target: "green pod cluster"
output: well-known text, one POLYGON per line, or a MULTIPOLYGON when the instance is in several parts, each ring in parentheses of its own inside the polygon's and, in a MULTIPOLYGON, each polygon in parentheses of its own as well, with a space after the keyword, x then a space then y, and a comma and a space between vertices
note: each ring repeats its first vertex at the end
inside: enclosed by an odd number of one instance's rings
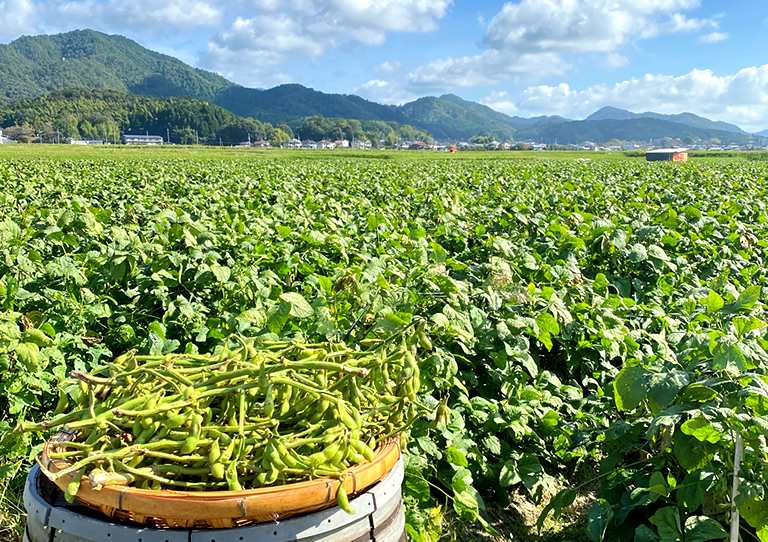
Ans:
MULTIPOLYGON (((91 374, 73 372, 61 389, 73 390, 70 401, 64 394, 54 418, 41 424, 28 424, 22 428, 31 432, 65 425, 77 435, 75 440, 51 454, 70 460, 70 467, 51 475, 54 479, 76 472, 77 482, 68 486, 67 497, 75 497, 81 478, 99 486, 117 484, 151 488, 198 490, 247 489, 328 477, 343 479, 348 469, 361 462, 374 460, 376 443, 405 429, 417 415, 426 414, 416 401, 419 371, 412 345, 425 343, 423 337, 411 338, 410 345, 377 340, 370 344, 375 348, 356 350, 345 344, 278 342, 257 345, 243 340, 242 347, 219 355, 179 354, 144 356, 131 352, 117 358, 107 368, 91 374)), ((343 488, 338 497, 341 508, 349 508, 343 488)))

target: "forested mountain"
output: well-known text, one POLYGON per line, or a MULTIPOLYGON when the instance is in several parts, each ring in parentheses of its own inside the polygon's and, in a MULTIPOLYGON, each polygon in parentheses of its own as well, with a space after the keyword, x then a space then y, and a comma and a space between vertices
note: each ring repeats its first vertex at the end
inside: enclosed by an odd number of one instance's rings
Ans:
POLYGON ((654 139, 671 138, 701 140, 708 140, 715 138, 724 142, 745 143, 752 141, 751 137, 747 135, 728 131, 693 127, 669 121, 650 118, 635 118, 626 120, 591 120, 564 122, 549 124, 538 124, 518 131, 516 135, 521 140, 543 141, 550 144, 557 142, 563 144, 587 141, 598 142, 606 142, 612 140, 639 141, 648 141, 654 139))
POLYGON ((603 142, 615 139, 635 141, 664 138, 720 139, 723 143, 747 141, 748 135, 735 125, 714 121, 688 113, 665 115, 648 112, 640 114, 611 107, 601 109, 583 121, 573 121, 555 116, 526 118, 508 116, 483 105, 449 94, 439 97, 425 97, 400 106, 386 106, 352 95, 328 94, 296 84, 281 85, 267 90, 244 88, 216 74, 191 67, 172 57, 151 51, 124 37, 87 30, 80 30, 57 35, 25 36, 0 47, 0 107, 5 103, 4 118, 13 124, 55 122, 67 133, 100 137, 118 125, 132 131, 139 125, 162 134, 169 125, 180 131, 170 140, 189 141, 191 130, 204 139, 221 137, 218 129, 231 123, 234 116, 251 117, 248 128, 283 124, 282 136, 301 127, 312 116, 307 132, 334 134, 353 129, 340 120, 357 120, 361 136, 366 132, 386 138, 426 139, 425 131, 441 141, 468 140, 476 135, 501 141, 542 140, 562 143, 603 142), (100 96, 68 90, 62 94, 54 92, 67 88, 101 89, 154 97, 195 98, 206 102, 149 102, 106 93, 100 96), (48 102, 18 102, 19 99, 39 97, 54 91, 47 99, 61 110, 49 118, 34 109, 48 102), (84 115, 73 114, 63 101, 96 100, 84 115), (158 119, 143 118, 139 112, 143 106, 157 108, 158 119), (233 116, 224 118, 225 112, 209 104, 221 106, 233 116), (204 122, 201 118, 210 114, 212 120, 204 122), (109 107, 118 107, 113 114, 109 107))
POLYGON ((193 68, 175 58, 148 50, 132 40, 116 35, 108 35, 90 30, 78 30, 58 35, 24 36, 6 45, 0 44, 0 98, 32 98, 63 88, 109 89, 143 95, 165 97, 191 97, 212 101, 224 90, 237 85, 214 73, 193 68))
POLYGON ((490 118, 479 111, 467 108, 453 102, 435 97, 423 97, 399 107, 403 114, 413 125, 427 130, 438 140, 454 140, 459 139, 466 140, 476 135, 487 135, 493 138, 506 141, 514 138, 515 129, 511 126, 490 118))
MULTIPOLYGON (((71 90, 59 90, 41 97, 25 100, 0 108, 0 127, 29 126, 39 133, 47 133, 49 139, 55 134, 59 138, 118 140, 121 133, 143 133, 149 132, 164 137, 170 132, 171 141, 177 143, 212 142, 223 136, 229 140, 231 128, 246 120, 218 106, 192 98, 155 98, 108 90, 75 89, 71 90)), ((249 119, 250 127, 256 137, 266 135, 262 123, 249 119)))
POLYGON ((670 115, 651 112, 637 113, 613 107, 608 106, 600 109, 584 120, 627 120, 641 118, 648 118, 662 120, 699 128, 747 134, 742 129, 735 125, 720 121, 713 121, 691 113, 683 113, 670 115))
MULTIPOLYGON (((276 126, 251 118, 243 118, 219 106, 193 98, 160 98, 136 95, 109 90, 64 89, 36 98, 18 101, 0 107, 0 127, 6 128, 6 134, 29 140, 40 134, 44 141, 60 141, 66 138, 117 141, 120 135, 126 133, 143 134, 149 132, 179 144, 204 143, 231 145, 250 140, 266 139, 277 145, 294 136, 294 131, 290 126, 283 124, 276 126)), ((411 126, 382 121, 361 121, 353 119, 326 119, 321 116, 304 118, 299 127, 302 137, 316 139, 365 139, 374 141, 385 140, 392 144, 404 139, 427 139, 428 134, 411 126)))
POLYGON ((378 120, 405 123, 409 120, 395 107, 378 104, 354 95, 328 94, 297 84, 285 84, 266 90, 262 90, 239 87, 231 87, 220 92, 214 100, 218 104, 241 116, 248 116, 275 123, 287 122, 292 123, 309 116, 320 115, 329 118, 351 118, 361 120, 378 120))

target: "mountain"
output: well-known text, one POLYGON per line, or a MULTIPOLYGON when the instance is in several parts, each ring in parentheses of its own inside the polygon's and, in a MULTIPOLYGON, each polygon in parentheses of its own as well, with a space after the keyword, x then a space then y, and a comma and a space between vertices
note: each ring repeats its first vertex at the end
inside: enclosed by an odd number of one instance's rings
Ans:
POLYGON ((54 134, 59 138, 118 140, 120 134, 149 132, 164 138, 168 135, 173 143, 218 142, 220 137, 230 145, 243 141, 250 132, 255 139, 265 137, 265 129, 259 122, 251 119, 242 119, 224 108, 193 98, 160 98, 137 95, 110 90, 73 89, 69 90, 58 90, 43 96, 15 102, 5 107, 0 106, 0 126, 35 126, 38 132, 48 134, 47 140, 51 140, 54 134))
POLYGON ((713 121, 696 115, 691 113, 685 113, 669 115, 650 112, 645 112, 640 114, 609 106, 600 109, 585 119, 586 121, 599 120, 627 120, 641 118, 650 118, 667 121, 694 127, 746 134, 742 129, 735 125, 720 121, 713 121))
POLYGON ((414 134, 419 130, 426 130, 436 139, 446 141, 467 140, 476 135, 485 135, 502 141, 541 140, 576 143, 588 140, 603 142, 613 139, 638 141, 663 138, 721 139, 723 143, 745 141, 748 135, 735 125, 714 121, 689 113, 670 115, 647 112, 640 114, 612 107, 603 107, 583 121, 573 121, 557 116, 543 116, 529 119, 505 115, 486 106, 449 94, 438 97, 424 97, 400 106, 382 105, 354 95, 328 94, 296 84, 281 85, 270 89, 253 89, 240 86, 214 73, 194 68, 172 57, 151 51, 124 37, 87 30, 79 30, 57 35, 24 36, 6 45, 0 44, 0 105, 13 102, 23 109, 17 100, 38 97, 66 88, 100 89, 153 97, 192 98, 220 106, 237 115, 275 124, 283 123, 295 129, 301 126, 306 118, 321 115, 325 118, 390 123, 377 129, 414 134))
POLYGON ((648 141, 652 139, 672 138, 683 139, 689 138, 705 140, 717 138, 724 142, 744 143, 753 139, 749 135, 722 130, 702 128, 654 118, 640 117, 623 120, 616 119, 588 120, 535 125, 531 127, 517 132, 517 139, 551 142, 556 142, 564 144, 588 141, 599 142, 606 142, 614 139, 630 141, 648 141))
POLYGON ((151 51, 125 37, 105 34, 90 30, 78 30, 56 35, 24 36, 6 45, 0 44, 0 98, 33 98, 61 88, 74 88, 106 89, 158 97, 192 97, 212 102, 223 90, 238 86, 215 73, 193 68, 173 57, 151 51))
POLYGON ((625 110, 609 106, 605 106, 587 117, 585 120, 588 121, 613 120, 628 120, 641 117, 638 114, 625 110))
POLYGON ((437 140, 445 140, 468 139, 474 135, 485 134, 501 140, 511 140, 514 136, 515 129, 509 125, 486 115, 474 108, 468 108, 448 100, 435 97, 424 97, 398 107, 398 109, 412 125, 428 130, 437 140))
POLYGON ((768 129, 764 130, 760 132, 757 132, 755 135, 764 137, 768 137, 768 129))
POLYGON ((404 123, 408 121, 396 108, 375 103, 354 95, 328 94, 297 84, 285 84, 266 90, 260 90, 234 86, 223 90, 214 98, 214 102, 241 116, 247 116, 274 123, 290 122, 317 114, 333 118, 352 118, 360 120, 380 120, 404 123))

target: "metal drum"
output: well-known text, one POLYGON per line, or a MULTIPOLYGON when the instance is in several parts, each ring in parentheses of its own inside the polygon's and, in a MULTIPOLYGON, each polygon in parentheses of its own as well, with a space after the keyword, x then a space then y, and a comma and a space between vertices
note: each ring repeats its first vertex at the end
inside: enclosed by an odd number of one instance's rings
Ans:
POLYGON ((356 514, 350 515, 336 507, 286 520, 227 529, 161 529, 113 522, 77 502, 70 504, 65 501, 62 492, 42 475, 37 464, 29 473, 24 492, 24 503, 28 516, 23 542, 263 542, 305 541, 352 542, 406 542, 405 519, 401 495, 401 487, 404 474, 401 458, 382 480, 349 502, 356 514))

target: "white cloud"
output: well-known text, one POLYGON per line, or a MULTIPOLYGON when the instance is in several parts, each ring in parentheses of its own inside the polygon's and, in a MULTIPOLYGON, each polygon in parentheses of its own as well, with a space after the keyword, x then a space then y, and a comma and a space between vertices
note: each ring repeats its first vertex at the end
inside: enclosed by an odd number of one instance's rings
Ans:
POLYGON ((611 52, 623 45, 638 38, 649 38, 665 33, 693 31, 713 22, 706 20, 689 19, 681 12, 698 7, 699 0, 638 1, 634 0, 523 0, 518 3, 508 2, 490 22, 483 43, 492 48, 528 51, 585 52, 611 52))
POLYGON ((661 75, 648 75, 619 82, 613 85, 597 85, 581 90, 575 90, 565 83, 555 86, 532 86, 523 91, 515 101, 521 116, 529 116, 558 114, 573 118, 583 118, 600 108, 609 105, 637 112, 652 111, 661 113, 674 114, 687 111, 716 120, 724 120, 735 123, 749 131, 757 131, 767 128, 768 108, 768 65, 745 68, 732 75, 717 76, 710 70, 694 70, 681 76, 661 75))
POLYGON ((27 32, 34 32, 36 27, 37 19, 36 9, 31 0, 0 0, 0 41, 10 40, 14 39, 27 32))
POLYGON ((403 64, 399 61, 385 61, 374 68, 374 73, 389 75, 397 73, 403 69, 403 64))
POLYGON ((165 0, 161 2, 154 0, 135 0, 128 2, 117 0, 109 0, 105 2, 97 0, 71 0, 63 2, 49 0, 40 4, 45 26, 57 30, 80 28, 90 28, 109 32, 164 35, 170 32, 190 30, 202 27, 213 27, 221 23, 222 11, 208 0, 165 0))
POLYGON ((106 2, 95 0, 73 0, 62 2, 48 0, 45 9, 47 25, 56 28, 61 28, 63 22, 68 28, 94 28, 103 30, 123 32, 127 30, 166 34, 171 30, 189 30, 201 27, 212 27, 219 24, 222 16, 221 10, 213 4, 205 0, 133 0, 129 2, 118 0, 110 0, 106 2))
POLYGON ((479 102, 495 110, 510 115, 518 113, 518 107, 511 99, 507 91, 495 91, 479 102))
POLYGON ((569 67, 568 56, 573 54, 599 53, 605 66, 612 69, 627 65, 629 59, 617 52, 622 48, 641 39, 647 39, 666 34, 697 32, 706 27, 717 28, 715 19, 697 19, 686 16, 684 12, 700 7, 700 0, 521 0, 516 2, 507 2, 488 24, 481 44, 486 49, 479 54, 464 57, 440 59, 413 71, 407 79, 411 89, 415 91, 439 91, 459 87, 476 87, 502 82, 529 82, 547 76, 564 73, 569 67))
POLYGON ((418 96, 405 90, 401 85, 392 83, 379 79, 373 79, 353 89, 352 93, 366 98, 379 103, 400 105, 418 98, 418 96))
POLYGON ((226 67, 262 59, 268 59, 268 65, 253 67, 242 83, 250 84, 267 76, 273 66, 293 55, 314 58, 320 57, 329 49, 351 42, 374 45, 383 43, 391 32, 428 32, 436 29, 438 20, 444 17, 453 0, 300 0, 288 2, 253 0, 241 0, 240 5, 245 11, 232 25, 216 34, 209 44, 205 63, 219 70, 226 67))
POLYGON ((626 57, 617 53, 609 53, 601 59, 604 66, 609 69, 615 69, 627 66, 629 63, 629 59, 626 57))
POLYGON ((726 33, 718 32, 714 32, 707 34, 700 37, 699 40, 702 43, 715 43, 726 40, 730 36, 726 33))
POLYGON ((459 87, 478 87, 487 86, 506 81, 519 82, 530 82, 542 74, 553 75, 563 74, 569 67, 560 56, 552 53, 533 53, 515 54, 505 51, 491 49, 478 55, 441 59, 416 69, 408 75, 406 85, 413 91, 421 94, 441 91, 459 87))

